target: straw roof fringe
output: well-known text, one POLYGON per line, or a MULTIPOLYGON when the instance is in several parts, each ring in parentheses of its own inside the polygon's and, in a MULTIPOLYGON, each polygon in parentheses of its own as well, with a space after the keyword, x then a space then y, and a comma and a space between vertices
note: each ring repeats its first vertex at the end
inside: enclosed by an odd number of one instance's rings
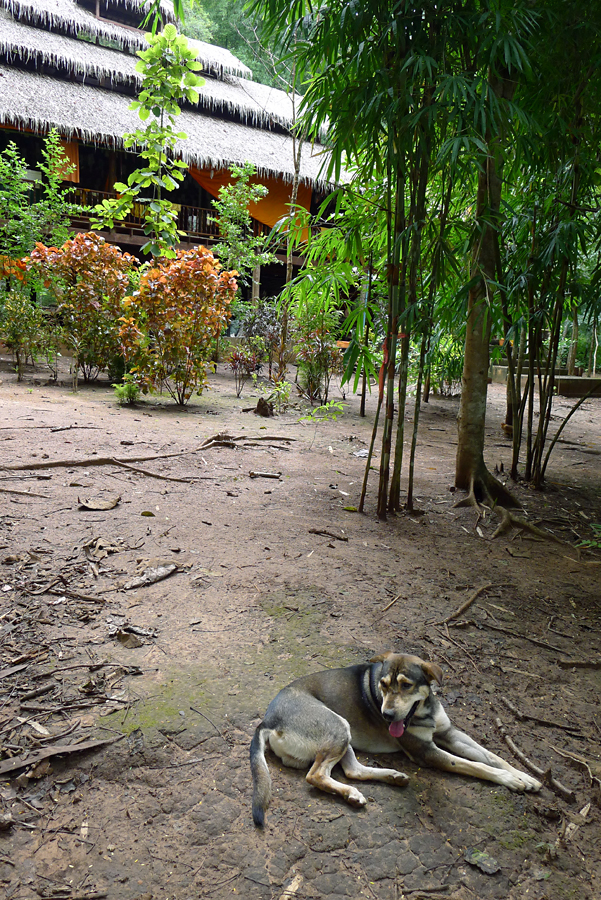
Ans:
MULTIPOLYGON (((135 70, 137 59, 129 54, 77 40, 17 22, 0 9, 0 55, 17 67, 20 62, 33 64, 38 68, 47 65, 54 66, 68 76, 72 73, 88 78, 107 81, 112 85, 124 85, 137 91, 142 86, 142 76, 135 70)), ((225 74, 223 83, 207 74, 200 105, 209 109, 223 109, 230 113, 238 113, 241 117, 266 126, 275 120, 286 127, 291 122, 291 104, 287 97, 279 92, 267 89, 269 93, 257 91, 253 82, 246 82, 250 87, 244 87, 245 80, 225 74)), ((196 49, 199 41, 189 42, 196 49)), ((221 50, 205 44, 210 50, 221 50)))
MULTIPOLYGON (((0 55, 13 65, 18 66, 20 62, 33 63, 38 70, 44 65, 54 66, 68 75, 73 72, 85 79, 107 80, 111 85, 126 86, 137 91, 142 83, 142 77, 135 69, 136 59, 128 54, 47 32, 16 22, 0 10, 0 55)), ((284 128, 292 127, 292 102, 285 93, 257 82, 226 75, 222 81, 207 75, 200 91, 199 108, 212 112, 224 112, 246 123, 265 128, 278 124, 284 128)))
MULTIPOLYGON (((54 127, 67 139, 78 138, 86 143, 123 148, 124 135, 135 131, 140 123, 137 113, 129 109, 130 98, 111 91, 74 82, 60 81, 45 76, 0 65, 0 112, 4 125, 43 133, 54 127)), ((212 117, 203 113, 184 110, 177 120, 178 129, 186 133, 187 139, 178 143, 176 151, 186 163, 209 169, 229 168, 233 164, 240 164, 247 160, 254 164, 259 175, 277 175, 290 184, 294 177, 292 138, 286 135, 212 117)), ((302 155, 300 181, 321 188, 328 187, 324 172, 324 147, 307 145, 302 155)))
MULTIPOLYGON (((74 73, 82 77, 107 82, 112 86, 124 86, 137 92, 142 86, 142 76, 135 70, 136 58, 128 54, 48 32, 16 22, 6 13, 0 10, 0 54, 16 67, 21 62, 33 64, 38 70, 49 65, 57 68, 68 75, 74 73)), ((219 80, 207 75, 200 91, 199 108, 213 112, 224 112, 246 123, 268 128, 276 124, 289 129, 293 123, 292 100, 283 92, 267 86, 231 75, 219 80)))
MULTIPOLYGON (((134 10, 139 9, 146 15, 151 5, 151 0, 107 0, 108 5, 115 7, 122 6, 134 10)), ((165 22, 175 22, 175 15, 172 0, 161 0, 160 6, 162 15, 165 22)))
MULTIPOLYGON (((4 0, 0 0, 0 8, 9 12, 24 26, 29 25, 38 30, 42 29, 71 37, 77 37, 83 34, 94 40, 101 39, 115 43, 117 47, 133 54, 138 50, 146 48, 143 32, 129 29, 102 19, 98 19, 88 11, 79 7, 71 0, 4 0)), ((230 73, 246 77, 252 76, 251 70, 240 61, 229 50, 198 41, 190 41, 198 53, 198 59, 208 71, 213 71, 219 76, 230 73)), ((124 0, 132 7, 139 6, 139 0, 124 0)), ((4 31, 4 20, 1 29, 4 31)))

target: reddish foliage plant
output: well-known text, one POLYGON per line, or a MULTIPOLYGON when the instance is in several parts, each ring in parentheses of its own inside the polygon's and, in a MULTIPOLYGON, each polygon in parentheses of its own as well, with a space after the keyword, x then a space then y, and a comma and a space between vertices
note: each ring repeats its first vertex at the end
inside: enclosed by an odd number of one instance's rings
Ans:
POLYGON ((122 252, 119 248, 108 243, 96 233, 79 233, 59 249, 38 243, 27 260, 28 266, 36 268, 44 280, 45 285, 54 291, 58 305, 58 312, 65 328, 66 340, 75 354, 74 381, 75 387, 77 371, 81 368, 86 381, 122 353, 119 332, 122 302, 129 288, 131 273, 136 263, 135 257, 122 252))
POLYGON ((0 278, 5 279, 14 278, 19 281, 24 281, 24 271, 26 267, 25 261, 20 259, 15 259, 9 256, 0 253, 0 278))
POLYGON ((125 312, 121 320, 121 339, 132 374, 143 392, 164 387, 178 404, 185 405, 194 391, 201 393, 207 379, 211 344, 227 324, 231 314, 230 306, 237 288, 235 271, 224 272, 211 252, 202 246, 188 251, 178 251, 176 259, 163 261, 142 274, 138 291, 124 301, 125 312))

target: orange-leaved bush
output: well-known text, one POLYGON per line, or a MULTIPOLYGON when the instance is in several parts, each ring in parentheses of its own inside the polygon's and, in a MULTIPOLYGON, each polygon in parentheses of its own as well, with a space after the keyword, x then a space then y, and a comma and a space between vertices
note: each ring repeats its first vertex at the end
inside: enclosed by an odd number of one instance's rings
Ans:
POLYGON ((58 306, 57 310, 64 325, 65 338, 74 355, 74 387, 77 388, 77 374, 80 367, 87 382, 100 369, 110 364, 115 357, 122 354, 119 335, 120 319, 122 315, 122 302, 130 287, 130 276, 137 262, 133 256, 108 243, 95 232, 77 234, 73 239, 67 240, 61 248, 51 247, 38 243, 26 261, 29 267, 35 268, 43 279, 46 287, 50 287, 55 295, 58 306))
POLYGON ((200 246, 187 251, 179 251, 174 260, 165 260, 142 273, 138 291, 125 299, 120 334, 131 375, 144 393, 164 387, 178 404, 185 405, 194 391, 200 394, 206 382, 212 342, 227 325, 231 314, 230 306, 237 288, 236 271, 224 272, 210 250, 200 246))

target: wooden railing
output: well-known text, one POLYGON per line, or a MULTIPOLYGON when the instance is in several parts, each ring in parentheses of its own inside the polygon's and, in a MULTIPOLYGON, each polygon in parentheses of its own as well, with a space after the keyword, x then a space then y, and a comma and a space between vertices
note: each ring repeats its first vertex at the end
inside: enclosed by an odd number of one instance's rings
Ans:
MULTIPOLYGON (((215 215, 215 211, 210 209, 174 204, 178 212, 177 227, 186 234, 189 242, 194 243, 206 242, 211 243, 219 240, 219 229, 216 223, 208 220, 215 215)), ((103 200, 117 197, 114 192, 104 192, 85 188, 75 187, 70 192, 69 199, 83 207, 82 212, 74 218, 73 224, 78 227, 89 227, 90 217, 93 217, 92 208, 103 200), (90 209, 90 216, 85 214, 90 209)), ((129 233, 130 235, 143 236, 143 228, 144 222, 142 205, 138 203, 138 208, 134 207, 131 214, 123 221, 115 224, 115 231, 119 233, 129 233)), ((255 234, 268 233, 270 229, 253 219, 253 229, 255 234)))

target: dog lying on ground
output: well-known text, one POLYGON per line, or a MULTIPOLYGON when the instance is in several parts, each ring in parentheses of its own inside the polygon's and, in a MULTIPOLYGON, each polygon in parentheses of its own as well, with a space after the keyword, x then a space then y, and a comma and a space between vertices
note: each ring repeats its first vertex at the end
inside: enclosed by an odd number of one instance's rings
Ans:
POLYGON ((363 766, 357 759, 354 750, 372 753, 389 753, 402 749, 412 761, 446 771, 484 779, 517 791, 538 791, 541 785, 537 780, 513 767, 452 725, 440 701, 431 689, 432 682, 442 683, 442 670, 437 664, 390 651, 373 658, 369 663, 324 671, 298 679, 280 691, 268 708, 252 739, 250 757, 253 785, 253 821, 262 827, 271 794, 271 780, 265 757, 265 749, 268 745, 285 765, 297 768, 310 767, 306 779, 312 786, 340 796, 353 806, 363 807, 367 800, 357 788, 331 778, 332 768, 339 762, 347 778, 361 781, 376 780, 399 786, 407 785, 409 777, 398 770, 363 766))

